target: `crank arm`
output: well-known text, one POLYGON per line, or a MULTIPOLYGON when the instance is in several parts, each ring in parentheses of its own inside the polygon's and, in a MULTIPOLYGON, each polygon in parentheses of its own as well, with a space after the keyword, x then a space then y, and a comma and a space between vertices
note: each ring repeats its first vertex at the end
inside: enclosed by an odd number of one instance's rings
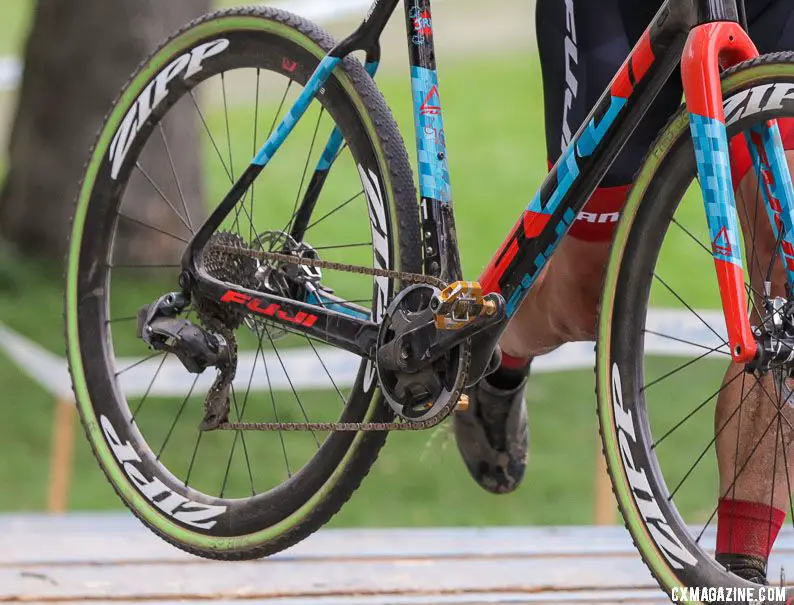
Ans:
MULTIPOLYGON (((482 314, 473 320, 463 328, 456 330, 441 330, 437 340, 427 351, 428 360, 433 361, 437 360, 453 348, 467 340, 486 342, 493 339, 487 335, 502 332, 498 329, 504 321, 506 317, 504 301, 500 296, 492 297, 497 309, 490 315, 482 314), (479 339, 482 334, 485 338, 479 339)), ((486 359, 490 359, 492 352, 492 347, 487 352, 486 359)), ((485 351, 475 351, 475 354, 485 354, 485 351)))
MULTIPOLYGON (((378 363, 386 368, 407 373, 416 373, 439 359, 457 346, 469 340, 490 329, 500 327, 506 318, 504 300, 499 296, 489 296, 489 301, 493 301, 495 308, 491 314, 482 314, 470 320, 465 326, 455 329, 438 329, 435 313, 429 308, 417 313, 410 319, 406 318, 402 321, 415 323, 419 326, 406 332, 383 347, 378 352, 378 363)), ((489 359, 493 350, 488 350, 489 359)))

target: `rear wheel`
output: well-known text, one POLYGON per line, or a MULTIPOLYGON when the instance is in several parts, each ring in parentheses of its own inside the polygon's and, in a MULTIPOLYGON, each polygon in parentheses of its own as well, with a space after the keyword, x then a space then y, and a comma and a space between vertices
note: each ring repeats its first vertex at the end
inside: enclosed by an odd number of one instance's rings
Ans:
MULTIPOLYGON (((136 311, 164 293, 179 289, 180 260, 186 243, 206 216, 191 216, 185 197, 206 191, 207 211, 220 201, 289 108, 334 41, 310 23, 277 9, 233 9, 202 18, 178 33, 139 68, 108 117, 92 155, 77 204, 68 261, 66 307, 68 356, 82 422, 100 465, 127 506, 161 537, 197 555, 225 559, 254 558, 277 552, 306 537, 329 520, 356 489, 376 458, 387 433, 199 431, 213 370, 191 375, 173 355, 150 352, 136 334, 136 311), (201 134, 206 177, 202 184, 179 180, 180 153, 168 135, 175 120, 189 121, 201 134), (126 200, 131 186, 158 198, 161 212, 145 215, 126 200), (145 231, 151 250, 126 249, 119 243, 145 231), (148 151, 157 146, 169 165, 147 163, 148 151), (150 252, 155 261, 130 263, 150 252)), ((415 193, 406 152, 389 110, 360 63, 351 57, 342 62, 277 156, 214 237, 221 243, 271 251, 304 252, 325 260, 410 272, 421 272, 421 243, 415 193), (317 203, 297 217, 317 163, 331 168, 317 203), (322 154, 334 126, 341 130, 342 144, 330 159, 322 154)), ((238 365, 230 396, 232 422, 282 423, 387 421, 393 418, 382 401, 372 364, 250 315, 234 323, 238 365)), ((380 317, 399 286, 386 278, 327 272, 306 277, 318 304, 332 305, 344 312, 380 317)), ((309 288, 293 288, 279 268, 220 256, 204 259, 205 269, 219 279, 237 283, 256 276, 258 286, 285 296, 309 296, 309 288)), ((208 311, 198 306, 187 316, 194 321, 208 311)))
MULTIPOLYGON (((601 433, 613 485, 625 522, 642 556, 663 589, 681 601, 678 587, 759 588, 729 571, 715 559, 715 526, 719 498, 748 500, 788 510, 789 516, 771 553, 769 581, 775 583, 785 559, 778 558, 792 537, 791 478, 794 468, 790 368, 779 365, 767 374, 731 369, 726 332, 712 256, 712 243, 706 222, 700 187, 694 182, 696 166, 687 113, 682 108, 661 135, 636 180, 617 233, 608 268, 602 304, 597 351, 597 388, 601 433), (746 485, 754 485, 764 497, 748 498, 746 485), (721 447, 723 474, 719 474, 716 449, 721 447)), ((772 118, 794 118, 794 55, 789 53, 759 58, 726 74, 723 85, 729 119, 729 136, 736 136, 772 118)), ((737 204, 744 235, 744 257, 751 321, 761 331, 771 318, 765 310, 764 280, 770 282, 773 296, 784 294, 786 277, 780 261, 780 241, 774 242, 757 178, 750 198, 744 188, 744 204, 737 204)), ((780 593, 762 591, 754 593, 705 592, 692 600, 744 600, 778 601, 780 593)), ((767 540, 773 531, 771 518, 759 540, 767 540)))

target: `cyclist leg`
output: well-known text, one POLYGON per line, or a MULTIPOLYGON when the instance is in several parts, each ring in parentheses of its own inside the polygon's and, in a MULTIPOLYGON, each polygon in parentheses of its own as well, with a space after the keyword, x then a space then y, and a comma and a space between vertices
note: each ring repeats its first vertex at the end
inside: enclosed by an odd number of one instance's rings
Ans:
MULTIPOLYGON (((528 439, 524 392, 532 358, 570 341, 591 339, 594 335, 597 307, 610 241, 633 177, 650 143, 680 102, 682 88, 674 80, 662 93, 648 114, 655 118, 644 121, 622 155, 576 221, 569 237, 565 239, 507 330, 501 344, 503 352, 502 367, 484 379, 471 391, 469 412, 455 415, 454 425, 459 449, 473 478, 488 491, 503 493, 517 488, 526 467, 528 439)), ((652 18, 662 0, 638 3, 633 0, 539 0, 537 7, 537 31, 544 86, 548 159, 551 164, 560 156, 652 18)))
MULTIPOLYGON (((568 342, 594 340, 598 306, 611 240, 632 181, 657 133, 679 106, 682 93, 679 78, 673 77, 657 98, 621 154, 577 218, 568 236, 561 243, 545 270, 514 317, 500 344, 509 361, 530 359, 549 352, 568 342)), ((537 14, 538 40, 544 84, 547 152, 550 164, 557 160, 652 19, 662 1, 638 2, 631 0, 567 0, 563 3, 552 0, 539 0, 537 14)))

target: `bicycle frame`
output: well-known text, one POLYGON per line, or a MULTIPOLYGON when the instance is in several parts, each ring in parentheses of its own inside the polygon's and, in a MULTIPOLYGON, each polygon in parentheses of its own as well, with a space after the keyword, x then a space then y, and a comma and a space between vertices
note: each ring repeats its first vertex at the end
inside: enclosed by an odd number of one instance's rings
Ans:
MULTIPOLYGON (((749 323, 738 222, 729 166, 728 145, 719 71, 759 54, 740 24, 736 0, 667 0, 556 164, 480 278, 485 293, 499 293, 505 300, 507 319, 515 314, 557 247, 676 67, 681 66, 698 166, 733 360, 744 363, 753 360, 758 348, 749 323)), ((369 359, 374 359, 379 324, 371 320, 368 310, 347 307, 319 296, 303 302, 224 284, 202 272, 197 262, 198 254, 289 135, 342 58, 355 51, 367 52, 366 70, 374 77, 380 56, 379 37, 396 8, 399 0, 375 0, 362 26, 324 57, 297 101, 229 193, 193 238, 182 262, 201 294, 225 303, 245 305, 251 311, 369 359)), ((449 282, 462 279, 455 230, 439 83, 436 69, 431 0, 405 0, 405 12, 410 56, 418 161, 425 272, 449 282)), ((776 235, 780 236, 790 284, 794 284, 794 191, 776 123, 772 122, 747 137, 760 174, 773 185, 764 188, 764 198, 776 235)), ((320 191, 343 140, 338 131, 333 131, 300 207, 291 235, 301 240, 320 191)))

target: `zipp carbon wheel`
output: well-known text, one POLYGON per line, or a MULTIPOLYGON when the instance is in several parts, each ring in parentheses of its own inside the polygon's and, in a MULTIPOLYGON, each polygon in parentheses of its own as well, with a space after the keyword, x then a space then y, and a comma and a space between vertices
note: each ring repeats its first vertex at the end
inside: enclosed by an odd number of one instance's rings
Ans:
MULTIPOLYGON (((214 13, 189 24, 144 62, 122 92, 98 136, 77 201, 68 258, 65 306, 69 364, 82 422, 98 462, 125 505, 160 537, 193 554, 218 559, 249 559, 281 551, 317 530, 341 508, 367 474, 386 438, 386 433, 243 431, 199 431, 206 396, 215 371, 191 375, 173 355, 150 351, 136 335, 136 310, 170 291, 179 290, 180 261, 185 245, 209 211, 223 197, 286 112, 334 41, 312 23, 276 9, 248 8, 214 13), (194 144, 202 161, 200 171, 183 158, 194 144), (177 141, 174 132, 199 132, 193 144, 177 141)), ((217 233, 217 243, 267 251, 304 250, 323 260, 416 273, 421 271, 421 238, 415 191, 405 148, 387 106, 361 64, 351 57, 341 63, 277 156, 217 233), (317 163, 331 168, 317 203, 301 206, 317 163), (336 126, 343 139, 332 158, 323 156, 323 147, 336 126), (304 235, 299 242, 289 234, 299 231, 304 235)), ((235 323, 237 370, 230 394, 229 421, 283 423, 391 421, 393 416, 382 402, 372 364, 290 331, 288 327, 248 315, 235 323)), ((386 278, 328 272, 305 277, 316 297, 345 311, 378 318, 400 285, 386 278)), ((222 255, 204 259, 205 268, 227 282, 251 278, 282 296, 308 295, 287 276, 288 268, 222 255)), ((187 317, 196 323, 206 311, 194 300, 187 317)))
MULTIPOLYGON (((787 548, 792 539, 791 474, 794 464, 791 424, 794 419, 791 380, 782 366, 763 374, 732 366, 713 261, 711 243, 697 173, 687 113, 682 107, 657 140, 637 178, 620 223, 607 270, 599 324, 596 373, 599 417, 605 456, 621 512, 641 556, 662 588, 677 601, 779 602, 786 596, 779 586, 787 548), (767 580, 774 586, 760 588, 730 572, 715 559, 717 506, 721 499, 757 502, 789 512, 771 551, 767 580)), ((794 53, 765 56, 726 72, 723 83, 729 138, 773 118, 794 118, 794 53)), ((772 320, 763 307, 771 296, 785 296, 785 276, 779 256, 780 242, 772 236, 755 168, 751 168, 736 202, 743 233, 744 258, 751 324, 765 326, 772 320)), ((759 540, 772 544, 772 518, 759 540)))

